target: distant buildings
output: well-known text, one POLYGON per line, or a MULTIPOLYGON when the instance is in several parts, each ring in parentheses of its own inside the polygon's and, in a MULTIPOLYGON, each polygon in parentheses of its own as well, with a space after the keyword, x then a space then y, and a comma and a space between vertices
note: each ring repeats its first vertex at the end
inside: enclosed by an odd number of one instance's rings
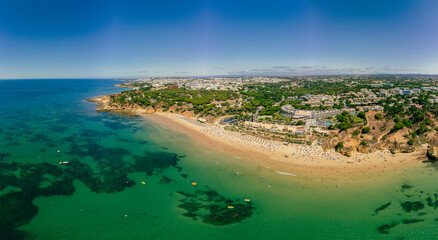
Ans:
MULTIPOLYGON (((289 80, 285 78, 265 77, 220 77, 207 77, 205 78, 201 77, 173 78, 160 77, 156 78, 152 78, 138 79, 135 82, 139 84, 146 83, 156 88, 168 88, 173 89, 175 85, 179 88, 185 87, 184 88, 196 90, 200 89, 215 90, 237 90, 237 88, 247 84, 262 83, 275 83, 287 81, 289 80)), ((296 83, 290 85, 295 87, 296 83)))
POLYGON ((396 95, 408 95, 406 96, 418 94, 421 92, 421 89, 416 88, 412 89, 408 88, 398 87, 397 88, 393 88, 388 90, 389 94, 396 95))
POLYGON ((433 87, 422 87, 421 90, 426 91, 433 91, 438 92, 438 87, 437 87, 431 86, 433 87))
POLYGON ((384 107, 377 105, 373 105, 375 106, 362 106, 357 108, 361 111, 371 110, 376 111, 384 111, 384 107))
POLYGON ((381 97, 385 97, 389 95, 389 92, 387 90, 381 89, 379 90, 379 94, 381 97))
POLYGON ((374 88, 377 87, 393 87, 393 84, 381 83, 377 84, 371 84, 370 86, 374 88))
POLYGON ((406 89, 401 90, 401 95, 408 95, 419 94, 421 90, 419 89, 410 89, 404 88, 406 89))
POLYGON ((283 105, 280 112, 281 115, 289 118, 298 119, 311 119, 322 118, 326 117, 335 116, 341 113, 341 110, 337 109, 333 109, 320 111, 314 110, 300 110, 296 109, 290 105, 283 105))
POLYGON ((305 105, 308 104, 312 107, 316 107, 321 106, 332 107, 335 103, 336 105, 335 97, 328 95, 323 94, 313 95, 308 94, 302 97, 299 99, 304 100, 301 104, 305 105))

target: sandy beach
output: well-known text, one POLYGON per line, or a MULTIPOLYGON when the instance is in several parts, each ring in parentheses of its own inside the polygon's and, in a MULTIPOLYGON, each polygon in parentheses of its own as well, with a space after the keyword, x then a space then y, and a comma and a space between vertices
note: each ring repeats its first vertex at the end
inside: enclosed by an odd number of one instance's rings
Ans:
POLYGON ((418 151, 411 153, 404 153, 392 154, 387 150, 380 150, 369 154, 356 153, 351 157, 347 157, 333 150, 325 151, 321 146, 314 144, 309 146, 307 145, 293 144, 285 145, 280 142, 271 141, 248 135, 244 135, 240 133, 226 130, 220 124, 211 124, 201 123, 195 119, 176 114, 162 113, 147 114, 139 110, 137 114, 177 131, 182 132, 188 135, 197 143, 217 151, 225 153, 235 157, 237 161, 242 159, 254 161, 274 170, 278 173, 293 176, 333 176, 351 174, 356 174, 389 170, 394 170, 414 164, 420 164, 425 158, 426 147, 424 146, 418 151))

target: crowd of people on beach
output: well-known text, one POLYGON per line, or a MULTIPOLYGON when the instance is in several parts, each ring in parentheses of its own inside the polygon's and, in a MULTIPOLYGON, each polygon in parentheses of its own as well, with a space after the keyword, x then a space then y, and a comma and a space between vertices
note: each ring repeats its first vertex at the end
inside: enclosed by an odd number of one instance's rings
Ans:
POLYGON ((300 159, 304 163, 312 164, 313 163, 317 164, 323 161, 335 162, 337 164, 353 164, 383 160, 386 160, 386 156, 387 150, 382 150, 367 154, 359 153, 354 153, 351 157, 347 157, 333 150, 325 150, 320 146, 315 144, 309 145, 290 144, 286 145, 282 143, 264 139, 235 131, 229 131, 224 129, 221 125, 215 124, 212 125, 199 122, 196 119, 187 117, 182 115, 175 114, 161 113, 169 118, 187 125, 194 127, 201 132, 213 137, 220 139, 229 143, 243 144, 247 147, 260 151, 267 151, 281 154, 285 158, 300 159))
POLYGON ((253 147, 260 150, 269 151, 279 151, 283 147, 281 143, 279 143, 260 138, 250 135, 234 131, 228 131, 218 125, 211 125, 199 122, 195 119, 191 118, 181 115, 173 114, 169 114, 163 113, 168 117, 175 120, 185 122, 191 125, 196 127, 196 129, 208 135, 221 139, 237 143, 243 143, 249 147, 253 147))

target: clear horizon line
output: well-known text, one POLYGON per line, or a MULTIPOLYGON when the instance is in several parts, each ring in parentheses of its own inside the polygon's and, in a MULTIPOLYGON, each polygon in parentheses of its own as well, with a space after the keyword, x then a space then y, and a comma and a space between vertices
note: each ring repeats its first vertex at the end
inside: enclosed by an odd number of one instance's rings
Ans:
POLYGON ((363 75, 361 76, 374 75, 374 76, 383 75, 406 76, 411 75, 434 76, 438 77, 438 73, 433 74, 419 73, 343 73, 337 74, 308 74, 286 75, 258 75, 244 74, 240 74, 232 75, 234 74, 212 75, 187 75, 183 76, 179 75, 167 75, 145 76, 124 76, 102 77, 53 77, 31 78, 0 78, 0 80, 53 80, 58 79, 62 80, 77 79, 121 79, 119 80, 128 79, 156 78, 190 78, 213 77, 234 77, 232 78, 241 77, 301 77, 305 76, 309 77, 316 76, 352 76, 363 75))

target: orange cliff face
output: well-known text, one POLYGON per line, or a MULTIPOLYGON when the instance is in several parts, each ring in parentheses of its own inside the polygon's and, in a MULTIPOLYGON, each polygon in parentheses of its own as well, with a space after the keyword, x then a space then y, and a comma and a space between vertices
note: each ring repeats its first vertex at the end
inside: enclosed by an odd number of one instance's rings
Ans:
MULTIPOLYGON (((354 152, 367 153, 375 151, 388 149, 393 153, 411 153, 422 147, 418 140, 412 144, 408 144, 409 139, 409 135, 412 131, 412 129, 405 127, 395 132, 391 132, 391 130, 395 124, 393 120, 389 121, 385 119, 377 120, 374 116, 379 112, 373 111, 366 112, 367 124, 357 124, 352 128, 342 132, 336 131, 331 133, 329 137, 323 139, 323 148, 327 150, 330 149, 334 149, 339 142, 343 142, 343 147, 337 151, 346 156, 352 156, 354 152), (366 127, 369 128, 369 132, 365 133, 361 130, 366 127)), ((433 134, 429 133, 430 137, 426 137, 427 142, 433 142, 433 138, 437 137, 435 130, 432 130, 433 134)))

